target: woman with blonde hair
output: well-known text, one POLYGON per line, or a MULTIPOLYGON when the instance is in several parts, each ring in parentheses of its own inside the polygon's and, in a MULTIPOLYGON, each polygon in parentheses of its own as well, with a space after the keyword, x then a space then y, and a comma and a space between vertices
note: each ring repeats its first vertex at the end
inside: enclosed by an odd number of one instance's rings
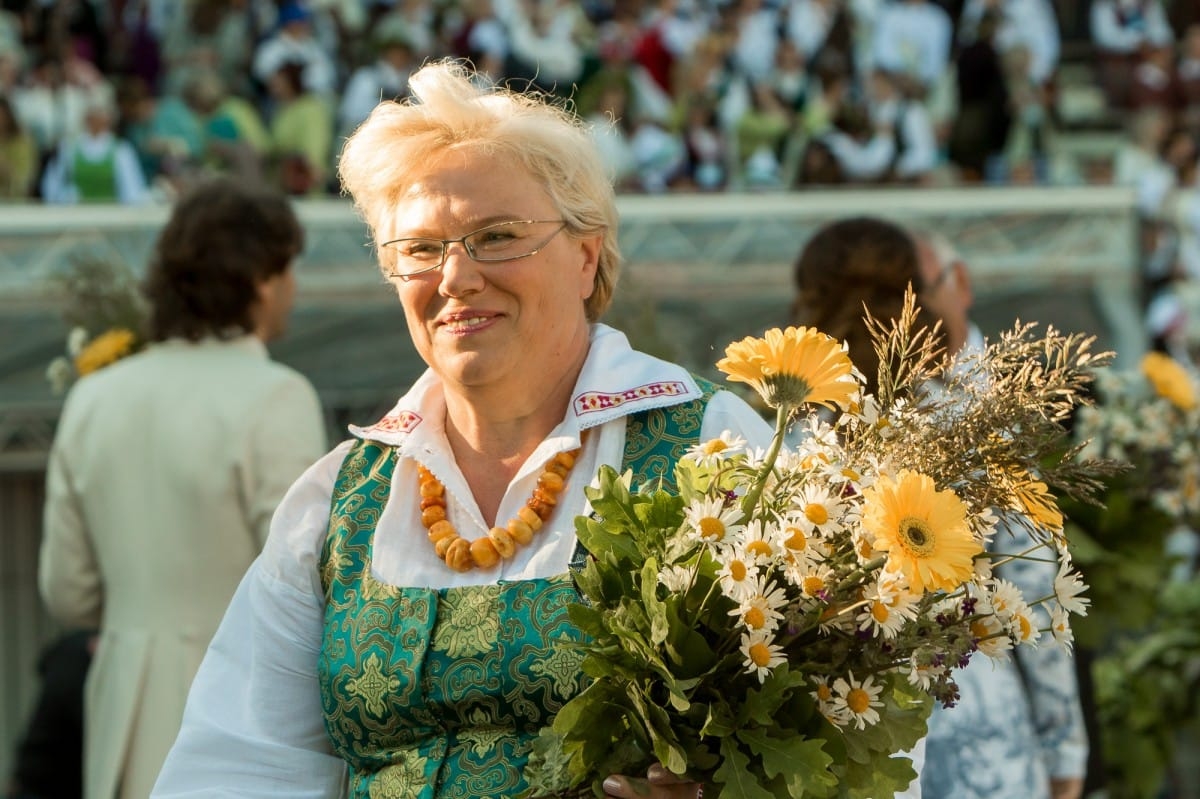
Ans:
MULTIPOLYGON (((195 683, 182 729, 153 796, 234 795, 241 797, 514 796, 526 787, 523 771, 534 736, 584 684, 577 654, 560 644, 581 638, 565 609, 577 596, 568 570, 581 556, 573 521, 590 510, 583 490, 604 463, 632 473, 634 487, 672 480, 673 464, 689 446, 729 429, 762 446, 771 437, 768 427, 745 402, 678 367, 633 350, 623 334, 598 322, 611 302, 620 264, 614 194, 588 132, 578 119, 543 98, 491 87, 457 63, 429 63, 410 77, 411 99, 380 104, 344 146, 339 175, 372 232, 383 273, 397 293, 414 347, 429 367, 389 413, 334 449, 296 483, 276 513, 266 550, 244 579, 195 683)), ((613 776, 605 788, 613 796, 695 797, 702 786, 656 767, 647 780, 613 776)))

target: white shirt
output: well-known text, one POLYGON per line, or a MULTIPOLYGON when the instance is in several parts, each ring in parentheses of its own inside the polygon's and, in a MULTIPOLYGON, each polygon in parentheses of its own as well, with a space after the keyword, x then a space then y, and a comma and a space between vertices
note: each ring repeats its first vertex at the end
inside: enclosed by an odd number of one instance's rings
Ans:
POLYGON ((13 91, 12 97, 13 111, 23 127, 33 136, 41 150, 51 150, 67 139, 77 135, 83 130, 83 120, 88 97, 87 89, 70 84, 65 84, 55 89, 45 85, 17 86, 13 91))
POLYGON ((315 37, 296 38, 282 33, 278 33, 260 43, 254 55, 252 69, 254 76, 264 83, 285 64, 295 62, 304 64, 302 79, 305 89, 318 94, 329 95, 335 90, 337 77, 335 64, 330 56, 315 37))
POLYGON ((868 140, 862 141, 838 129, 834 128, 822 137, 822 141, 826 144, 837 161, 845 178, 852 182, 868 182, 883 178, 888 168, 893 162, 896 152, 895 137, 889 133, 877 132, 868 140))
POLYGON ((939 6, 928 0, 914 4, 905 0, 894 0, 881 10, 875 26, 872 63, 875 67, 917 77, 925 87, 931 87, 940 80, 948 68, 952 34, 952 25, 949 15, 939 6))
POLYGON ((894 174, 900 178, 918 178, 928 174, 936 167, 939 155, 936 135, 928 112, 922 104, 914 101, 903 102, 892 100, 871 103, 870 113, 874 124, 888 124, 898 131, 896 135, 902 149, 894 154, 894 174))
POLYGON ((1090 28, 1093 41, 1101 50, 1117 53, 1133 54, 1137 52, 1143 44, 1166 45, 1174 42, 1174 36, 1162 4, 1156 0, 1095 0, 1090 10, 1090 28), (1131 15, 1134 21, 1122 23, 1121 10, 1131 15))
POLYGON ((828 3, 821 0, 792 0, 787 6, 787 15, 786 32, 791 41, 807 60, 812 59, 824 44, 835 17, 834 8, 828 3))
MULTIPOLYGON (((346 781, 345 763, 332 751, 324 729, 316 669, 322 640, 324 603, 318 567, 327 528, 332 487, 351 441, 344 442, 311 467, 293 486, 275 513, 266 547, 239 587, 193 684, 180 734, 155 787, 153 797, 323 798, 339 796, 346 781)), ((532 544, 495 569, 456 573, 441 562, 422 533, 419 507, 403 493, 407 485, 415 497, 418 462, 426 466, 445 485, 450 520, 465 538, 476 539, 489 529, 446 443, 443 425, 445 403, 440 381, 428 371, 378 424, 351 432, 399 448, 392 484, 397 490, 379 518, 374 540, 372 576, 388 584, 442 588, 546 577, 565 572, 576 544, 573 517, 589 511, 584 489, 601 464, 621 465, 627 416, 637 411, 677 404, 701 395, 687 370, 632 350, 623 334, 603 325, 595 325, 590 350, 565 417, 532 454, 509 485, 496 517, 510 519, 529 497, 546 461, 556 453, 579 448, 583 431, 591 430, 555 512, 532 544)), ((771 428, 751 407, 729 392, 718 392, 708 403, 699 436, 704 441, 728 429, 745 437, 754 446, 767 446, 771 428)))
POLYGON ((778 41, 779 17, 777 12, 770 8, 763 8, 740 17, 737 23, 736 40, 733 51, 733 59, 741 73, 753 82, 766 81, 773 72, 778 41))

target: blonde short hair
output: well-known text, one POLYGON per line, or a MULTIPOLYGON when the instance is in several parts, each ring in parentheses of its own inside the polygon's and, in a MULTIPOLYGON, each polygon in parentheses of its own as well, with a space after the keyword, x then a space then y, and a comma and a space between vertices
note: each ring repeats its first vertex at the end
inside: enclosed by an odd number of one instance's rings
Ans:
MULTIPOLYGON (((585 303, 588 319, 596 322, 610 305, 621 261, 617 240, 618 222, 613 186, 585 125, 572 111, 544 96, 491 85, 460 61, 446 60, 427 63, 409 77, 410 99, 381 102, 343 145, 338 170, 342 185, 371 229, 376 245, 391 238, 397 224, 389 212, 426 165, 442 153, 458 149, 478 149, 492 155, 508 156, 524 166, 544 188, 574 236, 603 236, 593 293, 585 303)), ((376 248, 384 266, 389 254, 376 248)))

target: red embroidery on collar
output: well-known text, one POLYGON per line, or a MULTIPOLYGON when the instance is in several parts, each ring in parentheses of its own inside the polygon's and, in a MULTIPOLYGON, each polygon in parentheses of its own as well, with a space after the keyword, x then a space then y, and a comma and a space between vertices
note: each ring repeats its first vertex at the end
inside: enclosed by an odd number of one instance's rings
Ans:
POLYGON ((577 416, 618 407, 628 402, 655 397, 683 395, 688 391, 683 381, 667 381, 647 384, 618 393, 586 392, 575 397, 573 404, 577 416))
POLYGON ((411 411, 404 410, 398 413, 390 413, 373 425, 365 429, 369 432, 396 432, 407 433, 412 431, 422 421, 422 417, 411 411))

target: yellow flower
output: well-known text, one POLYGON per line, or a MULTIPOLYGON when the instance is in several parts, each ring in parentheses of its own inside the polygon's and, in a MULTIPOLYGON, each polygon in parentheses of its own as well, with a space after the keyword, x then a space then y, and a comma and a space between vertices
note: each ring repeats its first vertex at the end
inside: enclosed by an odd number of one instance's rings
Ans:
POLYGON ((75 359, 75 369, 81 377, 113 363, 132 352, 136 341, 136 335, 130 330, 123 328, 115 328, 105 332, 83 347, 75 359))
POLYGON ((784 330, 776 328, 767 331, 763 338, 748 337, 727 346, 726 357, 717 362, 717 368, 726 373, 730 380, 747 383, 773 408, 794 408, 806 403, 819 404, 831 409, 836 405, 844 409, 849 407, 860 387, 852 371, 852 364, 842 344, 812 327, 789 327, 784 330))
POLYGON ((1172 358, 1161 352, 1148 352, 1141 362, 1141 370, 1158 395, 1166 399, 1178 408, 1185 411, 1192 410, 1196 405, 1196 396, 1193 382, 1188 372, 1172 358))
POLYGON ((967 522, 967 507, 952 491, 937 491, 931 478, 916 472, 902 470, 895 481, 882 475, 875 485, 864 490, 863 526, 875 535, 874 548, 888 553, 888 569, 903 574, 911 591, 919 593, 931 590, 953 590, 973 576, 973 558, 982 551, 982 546, 974 537, 967 522))

